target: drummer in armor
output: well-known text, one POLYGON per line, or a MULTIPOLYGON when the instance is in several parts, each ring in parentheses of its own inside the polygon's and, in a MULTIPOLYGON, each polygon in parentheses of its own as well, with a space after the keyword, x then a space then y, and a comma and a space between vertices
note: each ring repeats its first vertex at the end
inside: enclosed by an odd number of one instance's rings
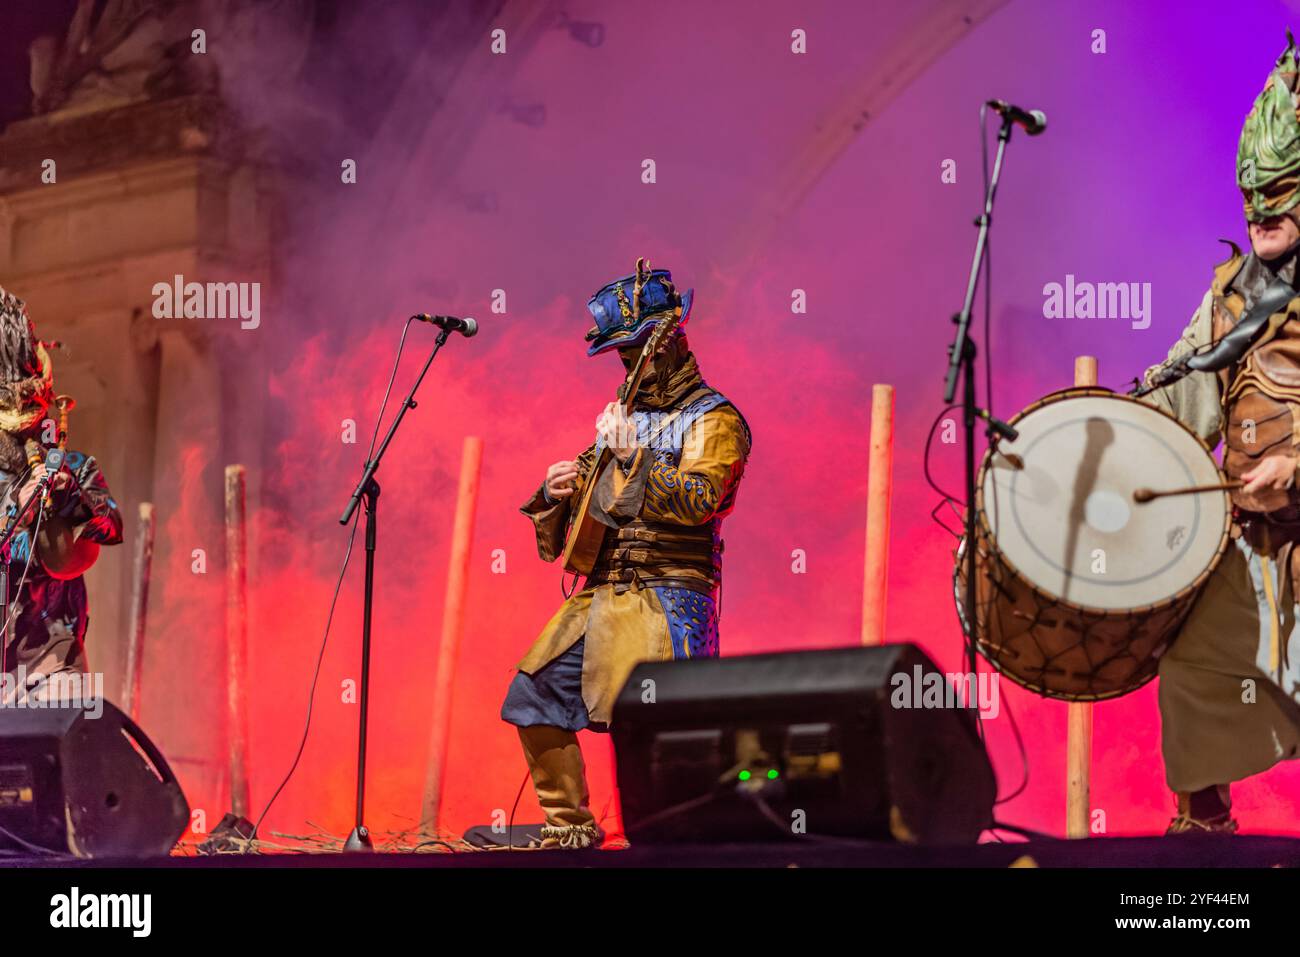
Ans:
POLYGON ((1300 554, 1300 498, 1295 485, 1300 454, 1300 298, 1296 273, 1300 222, 1300 60, 1289 31, 1288 43, 1246 119, 1240 141, 1236 176, 1243 195, 1251 252, 1245 255, 1233 244, 1231 257, 1216 268, 1209 291, 1169 355, 1171 361, 1210 348, 1246 316, 1267 291, 1287 304, 1272 314, 1258 341, 1236 365, 1218 372, 1197 372, 1150 394, 1147 400, 1182 420, 1213 448, 1222 440, 1224 472, 1245 484, 1231 492, 1234 509, 1231 547, 1209 580, 1178 637, 1160 663, 1159 701, 1166 780, 1177 797, 1177 812, 1168 834, 1235 830, 1229 785, 1300 755, 1300 554))

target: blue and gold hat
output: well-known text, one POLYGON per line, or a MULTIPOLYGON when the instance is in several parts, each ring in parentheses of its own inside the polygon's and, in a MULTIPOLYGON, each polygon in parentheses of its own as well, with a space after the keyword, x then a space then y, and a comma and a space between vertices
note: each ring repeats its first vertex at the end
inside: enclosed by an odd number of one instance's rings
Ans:
POLYGON ((592 356, 611 349, 639 346, 645 342, 662 317, 678 310, 681 314, 680 326, 686 326, 693 297, 693 289, 680 294, 676 290, 668 270, 652 270, 647 259, 639 258, 635 273, 609 283, 592 296, 587 306, 597 324, 585 336, 591 344, 587 355, 592 356))

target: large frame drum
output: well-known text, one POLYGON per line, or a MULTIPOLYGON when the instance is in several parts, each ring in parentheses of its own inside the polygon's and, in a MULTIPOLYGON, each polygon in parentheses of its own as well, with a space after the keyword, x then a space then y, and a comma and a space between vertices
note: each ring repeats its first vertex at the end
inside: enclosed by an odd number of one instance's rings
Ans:
MULTIPOLYGON (((1232 511, 1226 490, 1169 496, 1138 505, 1132 495, 1137 488, 1169 489, 1221 484, 1226 480, 1206 445, 1180 422, 1148 404, 1101 389, 1085 388, 1055 393, 1033 404, 1010 421, 1020 434, 1015 442, 1002 441, 984 456, 977 491, 977 607, 980 652, 999 672, 1040 695, 1074 701, 1095 701, 1127 694, 1149 681, 1228 545, 1232 511)), ((964 540, 958 553, 956 595, 962 626, 965 571, 964 540)))

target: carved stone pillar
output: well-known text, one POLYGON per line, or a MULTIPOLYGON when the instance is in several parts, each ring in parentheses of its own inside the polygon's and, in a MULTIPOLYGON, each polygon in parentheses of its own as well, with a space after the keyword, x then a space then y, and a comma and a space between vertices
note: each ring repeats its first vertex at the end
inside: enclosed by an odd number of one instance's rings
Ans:
MULTIPOLYGON (((70 420, 70 446, 98 457, 133 537, 139 501, 154 501, 158 531, 144 660, 141 718, 175 764, 192 803, 219 817, 225 799, 222 776, 222 468, 239 460, 260 476, 259 408, 266 398, 261 329, 242 328, 239 318, 157 318, 154 310, 158 283, 261 283, 263 323, 276 306, 269 283, 276 188, 270 170, 242 152, 242 137, 212 96, 191 95, 63 116, 57 112, 12 124, 0 137, 0 282, 28 302, 40 336, 66 342, 66 351, 54 353, 56 387, 79 400, 70 420), (45 160, 53 160, 54 182, 42 182, 45 160)), ((131 551, 129 545, 106 550, 87 577, 90 594, 89 659, 114 696, 124 669, 131 551)), ((259 483, 249 483, 249 512, 257 514, 259 483)))

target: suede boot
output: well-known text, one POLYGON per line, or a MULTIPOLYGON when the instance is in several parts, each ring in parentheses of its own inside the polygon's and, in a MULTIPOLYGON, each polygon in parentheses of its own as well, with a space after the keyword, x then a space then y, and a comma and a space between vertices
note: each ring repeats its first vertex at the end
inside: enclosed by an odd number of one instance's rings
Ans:
POLYGON ((1202 833, 1236 833, 1238 824, 1231 816, 1230 786, 1225 784, 1206 788, 1195 792, 1180 792, 1176 793, 1178 813, 1167 828, 1166 835, 1202 833))
POLYGON ((546 817, 546 824, 542 829, 542 848, 578 849, 599 846, 604 836, 587 806, 589 798, 582 754, 575 733, 556 727, 539 725, 517 728, 538 799, 546 817))

